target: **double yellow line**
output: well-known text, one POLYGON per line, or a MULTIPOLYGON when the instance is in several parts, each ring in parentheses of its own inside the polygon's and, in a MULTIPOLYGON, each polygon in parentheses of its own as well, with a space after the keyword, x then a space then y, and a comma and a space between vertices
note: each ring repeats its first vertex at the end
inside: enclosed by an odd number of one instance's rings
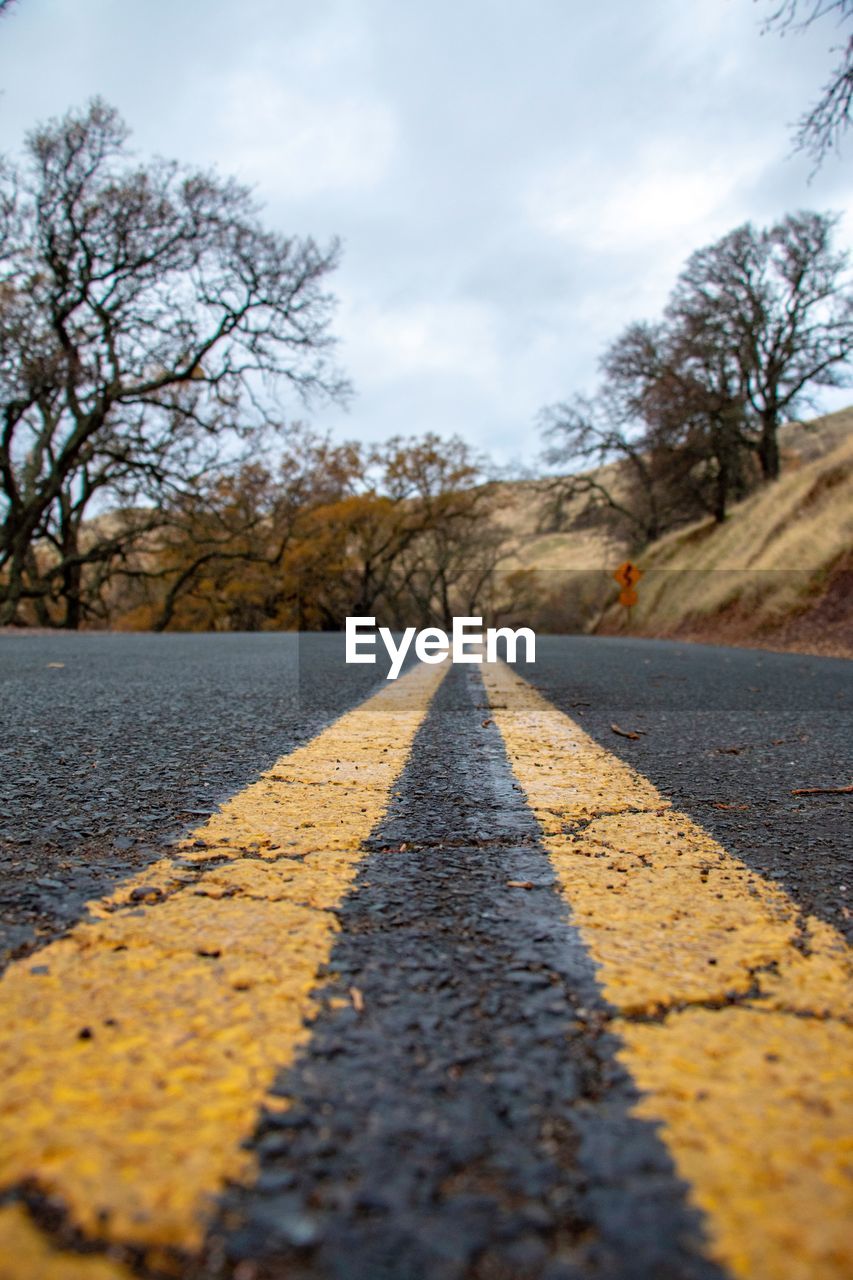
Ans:
MULTIPOLYGON (((122 1247, 142 1252, 152 1268, 200 1248, 218 1196, 228 1181, 251 1182, 255 1159, 241 1144, 252 1134, 261 1107, 288 1105, 268 1093, 274 1079, 310 1036, 311 992, 335 942, 337 908, 354 882, 367 837, 383 816, 445 667, 421 667, 348 713, 306 746, 283 758, 165 858, 97 904, 67 937, 12 965, 0 981, 0 1190, 29 1185, 61 1202, 72 1227, 105 1250, 102 1257, 57 1250, 16 1203, 0 1210, 0 1280, 127 1280, 122 1247)), ((743 1280, 837 1280, 852 1273, 846 1240, 845 1125, 850 1126, 849 972, 845 944, 830 927, 800 915, 783 891, 765 882, 669 805, 648 781, 604 750, 507 667, 483 668, 496 722, 582 936, 596 962, 625 1065, 642 1091, 637 1113, 657 1122, 693 1199, 706 1215, 712 1256, 743 1280)))

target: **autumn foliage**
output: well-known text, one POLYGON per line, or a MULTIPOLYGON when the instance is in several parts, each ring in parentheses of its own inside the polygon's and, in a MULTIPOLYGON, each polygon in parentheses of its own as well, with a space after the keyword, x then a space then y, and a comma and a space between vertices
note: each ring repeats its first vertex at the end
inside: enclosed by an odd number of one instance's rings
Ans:
POLYGON ((506 541, 493 518, 496 493, 480 459, 459 439, 393 439, 383 446, 337 445, 300 431, 273 468, 262 462, 243 462, 176 503, 162 527, 132 562, 121 566, 91 603, 106 624, 125 629, 246 630, 342 628, 347 616, 370 614, 388 626, 449 624, 455 613, 480 613, 491 618, 507 617, 518 605, 525 575, 497 572, 506 541))

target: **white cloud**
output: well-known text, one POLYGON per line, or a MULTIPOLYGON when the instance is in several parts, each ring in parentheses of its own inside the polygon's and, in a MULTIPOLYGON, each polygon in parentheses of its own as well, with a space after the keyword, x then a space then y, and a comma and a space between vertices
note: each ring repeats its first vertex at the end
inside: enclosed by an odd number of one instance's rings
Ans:
POLYGON ((753 156, 727 157, 725 163, 702 158, 691 160, 668 149, 664 152, 644 149, 618 175, 588 160, 580 165, 562 163, 534 178, 521 198, 524 212, 532 228, 567 242, 580 249, 597 253, 642 253, 671 246, 674 241, 696 247, 708 230, 722 222, 731 210, 739 186, 755 169, 753 156))
POLYGON ((340 317, 342 330, 347 334, 345 356, 360 383, 376 385, 411 376, 448 374, 486 385, 496 378, 500 364, 493 312, 483 306, 467 301, 423 301, 382 305, 351 301, 342 307, 340 317))
POLYGON ((392 109, 375 97, 350 89, 331 95, 287 84, 268 72, 239 70, 226 77, 220 96, 218 161, 221 169, 238 173, 242 179, 259 185, 266 191, 280 191, 289 199, 306 199, 336 193, 366 193, 383 181, 392 163, 398 136, 392 109))

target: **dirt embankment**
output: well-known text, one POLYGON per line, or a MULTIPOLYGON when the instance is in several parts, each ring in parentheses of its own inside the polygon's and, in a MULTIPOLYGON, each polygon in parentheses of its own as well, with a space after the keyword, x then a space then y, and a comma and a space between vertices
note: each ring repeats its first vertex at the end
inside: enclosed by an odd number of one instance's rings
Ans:
POLYGON ((763 648, 848 658, 853 658, 853 552, 841 560, 828 576, 824 587, 805 608, 775 622, 769 622, 757 630, 751 611, 736 603, 705 619, 686 620, 667 634, 675 638, 701 642, 763 648))

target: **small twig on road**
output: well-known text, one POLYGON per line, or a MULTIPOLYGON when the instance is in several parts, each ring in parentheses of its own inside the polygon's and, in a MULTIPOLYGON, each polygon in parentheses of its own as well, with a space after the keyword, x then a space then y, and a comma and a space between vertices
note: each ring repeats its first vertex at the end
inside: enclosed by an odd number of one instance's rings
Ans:
POLYGON ((638 740, 646 731, 627 731, 623 729, 615 723, 611 723, 610 727, 613 732, 618 735, 631 740, 638 740))
POLYGON ((836 794, 849 794, 853 793, 853 784, 849 785, 836 787, 810 787, 791 789, 791 795, 813 795, 836 794))

